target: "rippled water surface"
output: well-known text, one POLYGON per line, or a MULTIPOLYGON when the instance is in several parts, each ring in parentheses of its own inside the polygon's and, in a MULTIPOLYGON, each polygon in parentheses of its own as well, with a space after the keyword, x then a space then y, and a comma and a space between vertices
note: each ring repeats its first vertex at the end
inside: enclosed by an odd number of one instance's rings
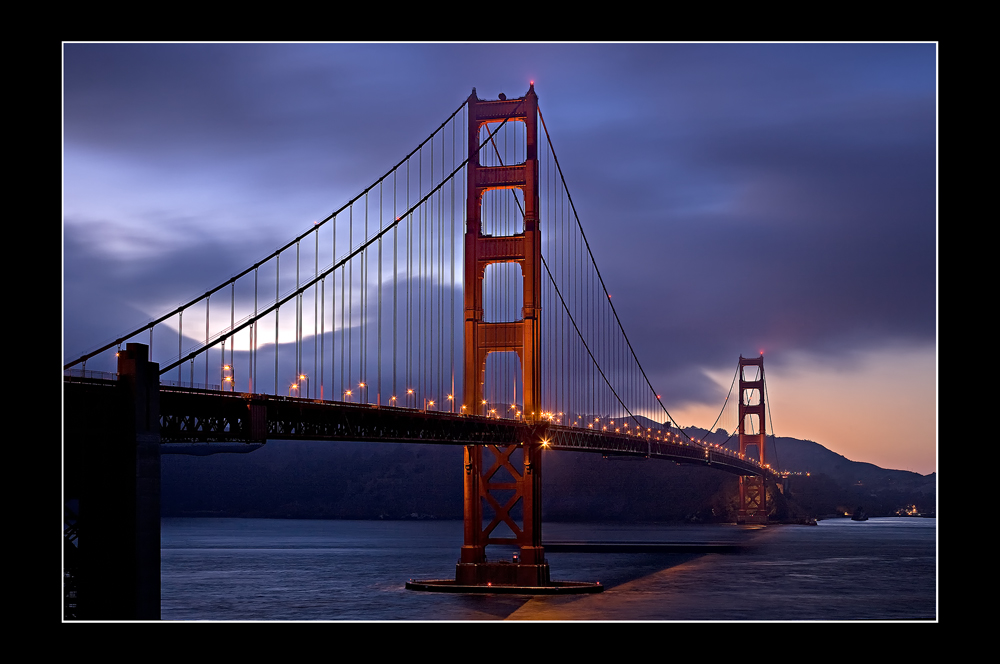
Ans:
MULTIPOLYGON (((676 553, 609 554, 547 553, 553 580, 600 581, 607 590, 595 595, 548 597, 424 593, 404 589, 406 579, 452 579, 463 533, 461 521, 327 521, 246 519, 163 519, 161 539, 161 615, 164 620, 432 620, 436 621, 515 620, 699 621, 794 620, 935 620, 937 616, 936 557, 936 519, 888 518, 857 522, 830 519, 815 526, 771 526, 760 528, 725 525, 545 524, 545 541, 638 541, 684 543, 734 543, 750 545, 745 553, 680 554, 676 553)), ((509 552, 490 546, 490 557, 509 558, 509 552)))

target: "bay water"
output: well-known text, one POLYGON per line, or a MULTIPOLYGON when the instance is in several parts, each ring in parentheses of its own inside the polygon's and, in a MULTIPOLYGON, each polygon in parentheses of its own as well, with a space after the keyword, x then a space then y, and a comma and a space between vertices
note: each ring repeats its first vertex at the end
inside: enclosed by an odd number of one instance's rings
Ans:
MULTIPOLYGON (((606 588, 601 594, 558 596, 435 593, 406 590, 407 579, 453 579, 463 531, 461 521, 410 520, 376 521, 191 518, 164 518, 161 523, 161 619, 183 621, 485 621, 936 621, 938 610, 936 519, 874 518, 862 523, 844 519, 822 520, 816 525, 771 525, 764 527, 728 525, 576 523, 545 523, 545 542, 648 542, 744 545, 742 553, 546 553, 553 581, 600 581, 606 588)), ((510 559, 510 552, 493 545, 487 551, 491 559, 510 559)))

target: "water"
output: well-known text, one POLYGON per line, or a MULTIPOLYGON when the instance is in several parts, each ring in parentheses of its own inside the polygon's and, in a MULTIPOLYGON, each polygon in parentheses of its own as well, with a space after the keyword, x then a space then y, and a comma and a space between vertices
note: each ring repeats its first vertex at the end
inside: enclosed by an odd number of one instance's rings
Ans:
MULTIPOLYGON (((646 541, 750 544, 750 551, 737 554, 603 554, 547 553, 554 581, 601 581, 607 590, 597 595, 543 597, 428 593, 405 590, 406 579, 452 579, 462 537, 461 521, 326 521, 250 519, 162 519, 161 614, 163 620, 428 621, 526 620, 607 621, 750 621, 937 620, 936 519, 886 518, 859 522, 829 519, 816 526, 771 526, 764 528, 719 525, 545 524, 546 541, 646 541)), ((490 557, 510 557, 499 547, 488 548, 490 557)))

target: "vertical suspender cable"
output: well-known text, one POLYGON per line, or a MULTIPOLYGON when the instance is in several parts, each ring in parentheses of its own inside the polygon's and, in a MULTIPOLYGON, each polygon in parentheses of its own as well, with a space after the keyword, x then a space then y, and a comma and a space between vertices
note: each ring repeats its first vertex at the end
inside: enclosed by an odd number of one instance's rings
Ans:
MULTIPOLYGON (((275 329, 274 358, 275 362, 274 367, 274 394, 278 395, 277 383, 278 385, 278 356, 279 334, 279 319, 280 307, 275 310, 275 329)), ((276 274, 275 297, 276 304, 280 298, 280 253, 276 258, 276 274)))
MULTIPOLYGON (((294 384, 298 384, 301 371, 302 302, 302 297, 300 292, 295 299, 295 371, 294 384)), ((300 282, 300 243, 296 241, 296 291, 298 291, 300 282)), ((301 396, 301 389, 298 389, 296 396, 301 396)))
MULTIPOLYGON (((179 361, 183 354, 182 346, 183 330, 183 309, 179 313, 178 343, 178 359, 179 361)), ((178 384, 182 384, 182 365, 178 364, 178 384)))
POLYGON ((209 329, 210 311, 209 307, 210 303, 210 297, 206 297, 206 339, 205 344, 206 348, 205 357, 205 382, 204 387, 208 390, 208 357, 209 353, 207 349, 209 337, 209 329))
POLYGON ((382 351, 382 334, 381 330, 382 316, 382 241, 381 232, 383 224, 383 210, 382 206, 383 200, 383 192, 381 182, 379 188, 379 213, 378 217, 379 233, 377 257, 377 371, 377 403, 381 405, 382 351))
POLYGON ((250 356, 247 365, 247 392, 253 393, 253 387, 257 380, 257 268, 253 268, 253 325, 250 326, 250 356))
MULTIPOLYGON (((443 289, 444 281, 443 277, 444 271, 444 234, 443 230, 444 218, 444 192, 439 190, 437 195, 438 199, 439 237, 438 248, 439 264, 438 277, 434 288, 438 294, 438 334, 439 344, 437 381, 438 385, 437 394, 440 404, 444 405, 441 395, 445 392, 442 387, 444 374, 443 369, 444 354, 443 349, 444 331, 444 312, 443 289)), ((442 132, 441 167, 441 176, 444 177, 445 169, 445 137, 442 132)))
POLYGON ((370 327, 368 317, 370 295, 369 291, 371 263, 369 253, 368 241, 369 233, 369 200, 366 194, 365 202, 364 239, 366 248, 362 254, 363 264, 363 272, 361 300, 362 352, 362 368, 359 383, 365 386, 362 390, 364 403, 368 403, 369 392, 367 375, 369 358, 368 353, 370 342, 370 327))
POLYGON ((325 395, 325 284, 326 278, 324 277, 321 283, 319 295, 320 303, 319 323, 320 327, 319 336, 320 349, 319 366, 319 399, 324 401, 325 395))
MULTIPOLYGON (((405 389, 407 397, 412 386, 412 375, 411 368, 412 356, 411 352, 412 344, 411 308, 413 276, 412 267, 412 239, 414 218, 411 214, 407 219, 407 235, 406 239, 407 245, 406 299, 406 330, 405 377, 406 385, 405 389)), ((409 174, 409 160, 407 166, 406 189, 406 208, 409 209, 409 193, 410 189, 409 174)), ((409 405, 408 397, 405 404, 409 405)))
MULTIPOLYGON (((398 393, 397 384, 397 290, 398 267, 397 238, 398 225, 394 220, 393 233, 393 274, 392 337, 392 352, 393 362, 392 385, 392 392, 391 396, 394 400, 398 393)), ((397 191, 396 174, 394 170, 393 175, 393 197, 392 216, 395 221, 397 219, 396 214, 397 209, 396 202, 397 191)), ((391 405, 398 406, 399 404, 393 401, 391 405)))
MULTIPOLYGON (((452 409, 453 411, 456 398, 455 389, 454 327, 455 317, 455 295, 454 291, 455 283, 455 191, 454 179, 450 184, 451 203, 450 208, 450 240, 451 262, 450 297, 450 321, 449 325, 450 341, 450 354, 451 393, 452 409)), ((452 170, 454 170, 455 160, 456 134, 455 130, 456 124, 452 122, 452 170)))
MULTIPOLYGON (((231 319, 230 330, 233 330, 235 326, 235 281, 233 281, 231 287, 231 319)), ((230 358, 229 365, 233 367, 233 352, 235 344, 235 337, 230 345, 230 358)), ((235 391, 235 370, 232 373, 234 377, 231 386, 233 391, 235 391)), ((220 386, 224 388, 224 385, 220 386)))
POLYGON ((347 336, 347 330, 345 327, 345 303, 346 299, 345 286, 347 279, 347 270, 349 266, 346 263, 341 269, 341 328, 340 326, 341 354, 340 381, 338 389, 338 399, 343 400, 345 395, 344 378, 344 373, 346 364, 345 357, 345 343, 347 336))
MULTIPOLYGON (((416 297, 417 319, 416 327, 418 336, 417 345, 417 373, 416 380, 417 388, 416 398, 420 399, 423 394, 423 320, 421 303, 423 302, 423 259, 424 255, 423 238, 423 230, 426 208, 422 207, 418 212, 417 243, 417 288, 416 297)), ((422 149, 418 161, 418 199, 422 197, 422 149)))
POLYGON ((366 404, 368 401, 368 386, 367 377, 368 359, 367 355, 368 345, 368 277, 369 267, 367 242, 368 238, 369 216, 369 204, 368 195, 366 192, 365 199, 364 232, 364 240, 366 247, 361 256, 362 266, 361 317, 361 354, 362 358, 359 385, 364 385, 362 392, 366 404))
POLYGON ((254 271, 254 322, 250 329, 251 336, 250 351, 249 383, 248 391, 252 393, 257 380, 257 335, 259 322, 257 321, 258 301, 258 270, 255 266, 254 271))
MULTIPOLYGON (((348 310, 348 340, 347 371, 348 383, 345 393, 350 390, 353 379, 352 373, 353 369, 353 273, 353 264, 349 262, 345 267, 348 269, 348 275, 349 279, 348 288, 348 295, 349 299, 348 310)), ((353 252, 353 205, 349 210, 349 252, 353 252)))
MULTIPOLYGON (((319 335, 319 306, 320 294, 319 285, 313 287, 314 309, 314 323, 313 336, 314 358, 314 364, 312 372, 312 378, 309 382, 310 386, 312 381, 317 379, 318 368, 319 350, 318 346, 321 341, 321 335, 319 335)), ((318 279, 319 273, 318 269, 319 255, 319 234, 317 229, 315 236, 314 267, 314 279, 318 279)), ((322 391, 322 378, 320 374, 319 379, 319 390, 322 391)))

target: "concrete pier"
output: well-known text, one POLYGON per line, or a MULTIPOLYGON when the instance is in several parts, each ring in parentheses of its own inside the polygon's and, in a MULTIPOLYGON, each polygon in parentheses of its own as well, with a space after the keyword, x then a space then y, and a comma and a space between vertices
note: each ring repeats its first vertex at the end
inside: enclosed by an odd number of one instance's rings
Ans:
POLYGON ((159 377, 158 364, 148 362, 148 346, 130 343, 118 356, 118 383, 64 384, 64 390, 73 390, 73 399, 64 399, 64 488, 66 500, 78 505, 75 555, 67 557, 76 590, 75 618, 87 620, 158 620, 160 616, 160 478, 159 377))

